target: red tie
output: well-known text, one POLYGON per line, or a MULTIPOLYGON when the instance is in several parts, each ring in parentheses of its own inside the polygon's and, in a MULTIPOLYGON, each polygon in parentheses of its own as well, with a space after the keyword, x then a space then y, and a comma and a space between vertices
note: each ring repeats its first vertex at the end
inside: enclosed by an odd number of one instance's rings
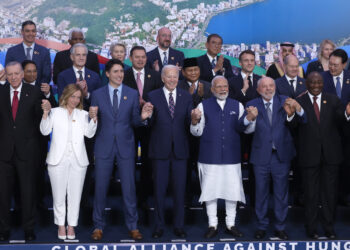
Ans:
POLYGON ((12 101, 12 113, 13 119, 15 122, 17 110, 18 108, 18 91, 14 91, 14 93, 12 101))
POLYGON ((320 121, 320 114, 319 107, 316 100, 317 100, 318 97, 317 96, 313 96, 313 104, 316 117, 319 123, 320 121))

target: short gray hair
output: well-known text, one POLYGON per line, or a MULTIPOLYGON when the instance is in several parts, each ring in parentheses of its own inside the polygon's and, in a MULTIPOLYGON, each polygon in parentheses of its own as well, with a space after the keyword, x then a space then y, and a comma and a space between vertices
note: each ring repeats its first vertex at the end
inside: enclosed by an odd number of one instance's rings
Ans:
POLYGON ((17 61, 12 61, 8 63, 7 63, 5 67, 5 72, 6 70, 6 68, 12 66, 19 65, 21 69, 22 72, 23 70, 22 64, 17 61))
POLYGON ((260 84, 263 80, 267 79, 271 79, 274 83, 275 85, 275 82, 273 78, 266 76, 264 76, 260 78, 257 82, 257 86, 258 88, 260 84))
POLYGON ((79 47, 84 47, 86 51, 86 53, 88 53, 88 49, 86 45, 81 43, 77 43, 73 45, 70 50, 70 54, 74 54, 76 48, 79 47))
POLYGON ((112 53, 115 47, 118 46, 123 47, 126 54, 126 46, 124 44, 116 42, 113 42, 110 46, 110 50, 109 48, 110 53, 112 53))
POLYGON ((165 75, 165 71, 168 70, 172 69, 176 69, 176 71, 179 77, 179 72, 178 67, 174 65, 168 64, 169 65, 165 65, 162 69, 161 73, 161 77, 163 77, 165 75))
POLYGON ((79 33, 81 33, 82 34, 84 39, 85 39, 85 36, 83 31, 79 28, 72 28, 69 33, 69 38, 71 41, 72 37, 72 36, 74 32, 79 33))
POLYGON ((228 82, 228 81, 225 77, 221 75, 218 75, 214 77, 211 82, 211 86, 213 86, 214 88, 215 83, 218 79, 222 79, 226 80, 227 84, 228 82))

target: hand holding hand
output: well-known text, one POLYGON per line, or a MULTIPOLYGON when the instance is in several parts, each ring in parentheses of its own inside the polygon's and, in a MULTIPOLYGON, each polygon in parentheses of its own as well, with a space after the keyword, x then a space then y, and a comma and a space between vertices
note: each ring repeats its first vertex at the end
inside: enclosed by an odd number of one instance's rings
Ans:
POLYGON ((192 125, 194 125, 198 124, 199 120, 200 121, 202 113, 198 108, 196 108, 192 110, 191 113, 191 121, 192 125))
POLYGON ((97 121, 98 107, 99 106, 90 106, 89 111, 89 117, 95 122, 97 121))
POLYGON ((50 92, 50 85, 47 83, 42 83, 40 89, 41 87, 41 90, 44 94, 46 97, 50 92))

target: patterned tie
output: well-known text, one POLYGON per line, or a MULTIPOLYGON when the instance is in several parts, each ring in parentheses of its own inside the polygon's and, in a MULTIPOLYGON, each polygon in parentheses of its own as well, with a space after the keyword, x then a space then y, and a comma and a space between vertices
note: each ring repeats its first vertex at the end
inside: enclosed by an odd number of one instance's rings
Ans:
POLYGON ((339 76, 335 79, 337 79, 336 84, 336 93, 339 98, 341 98, 341 88, 340 77, 339 76))
POLYGON ((77 71, 79 75, 79 81, 83 81, 84 79, 83 78, 82 71, 80 70, 77 71))
POLYGON ((33 48, 29 47, 27 48, 26 49, 26 54, 27 60, 32 60, 31 55, 31 49, 33 48))
POLYGON ((271 104, 272 103, 268 102, 265 104, 268 117, 270 125, 272 125, 272 111, 270 107, 271 104))
POLYGON ((174 118, 175 107, 175 103, 172 95, 172 92, 170 92, 169 95, 169 110, 172 118, 174 118))
POLYGON ((294 81, 292 78, 291 80, 289 80, 291 88, 292 88, 294 94, 295 91, 294 84, 293 85, 294 81))
POLYGON ((142 82, 140 76, 141 76, 141 72, 137 72, 137 81, 136 79, 137 86, 139 93, 141 99, 143 95, 143 89, 142 82))
POLYGON ((212 69, 214 69, 216 65, 215 60, 215 58, 214 58, 211 63, 212 67, 212 69))
POLYGON ((320 121, 320 112, 319 107, 317 103, 317 98, 318 98, 317 96, 313 96, 313 104, 316 117, 319 123, 320 121))
POLYGON ((14 93, 12 101, 12 114, 14 122, 16 118, 16 114, 18 109, 19 100, 18 99, 18 91, 14 91, 14 93))
POLYGON ((117 114, 118 112, 119 107, 118 100, 118 89, 114 89, 113 100, 113 108, 114 114, 117 114))
POLYGON ((168 63, 167 53, 165 52, 163 52, 164 56, 163 62, 163 66, 167 65, 168 63))

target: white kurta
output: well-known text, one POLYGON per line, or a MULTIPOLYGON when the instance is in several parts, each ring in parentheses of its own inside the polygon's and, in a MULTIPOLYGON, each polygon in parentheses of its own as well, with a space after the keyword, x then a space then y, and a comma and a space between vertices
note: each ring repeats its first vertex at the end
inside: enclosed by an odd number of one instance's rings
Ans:
MULTIPOLYGON (((198 166, 201 189, 202 190, 199 202, 211 201, 217 199, 223 199, 233 201, 240 201, 245 203, 245 198, 242 180, 241 164, 222 164, 218 165, 214 164, 206 164, 198 162, 198 166)), ((195 136, 201 136, 203 132, 205 125, 205 119, 203 107, 202 102, 197 106, 202 113, 200 122, 196 125, 191 125, 191 133, 195 136)), ((241 103, 239 106, 239 118, 243 115, 244 111, 244 107, 241 103)), ((226 100, 216 100, 220 106, 223 110, 226 100)), ((246 124, 250 122, 245 121, 246 124)))

